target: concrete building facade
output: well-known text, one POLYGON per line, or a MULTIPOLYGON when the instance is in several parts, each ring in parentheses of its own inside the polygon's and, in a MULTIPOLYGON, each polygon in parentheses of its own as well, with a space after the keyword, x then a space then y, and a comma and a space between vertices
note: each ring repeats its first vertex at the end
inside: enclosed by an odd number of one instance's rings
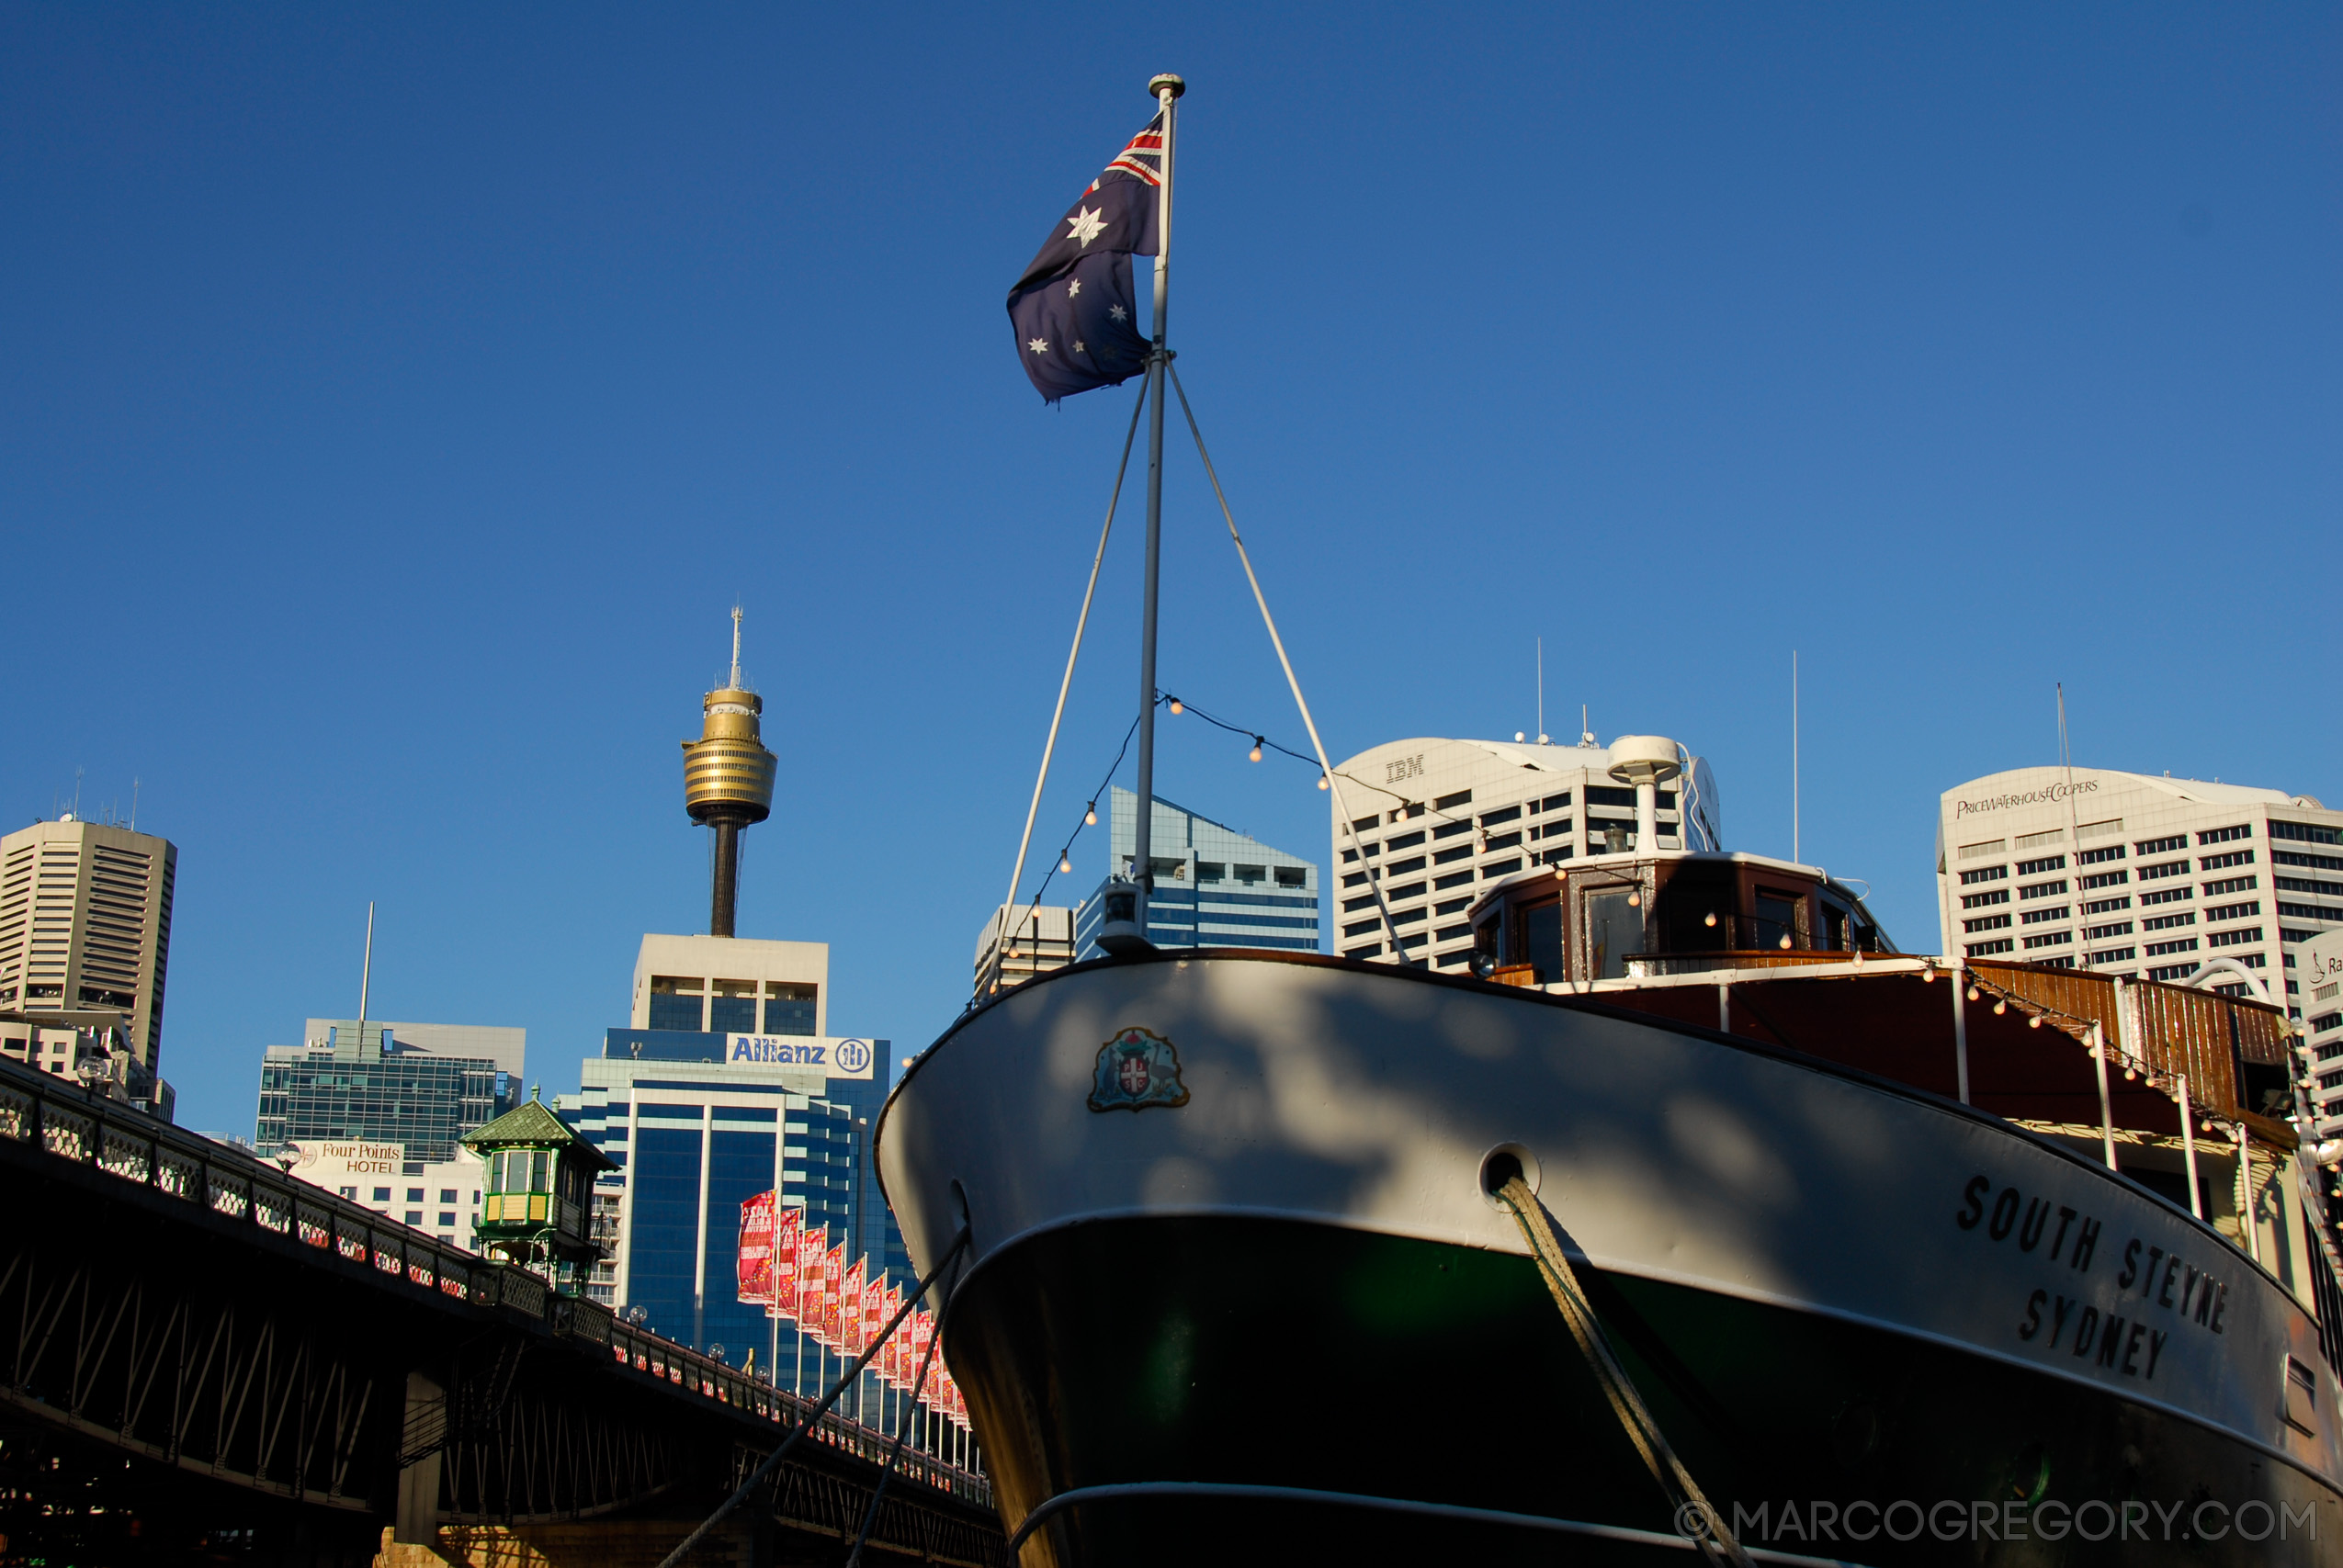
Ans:
POLYGON ((642 937, 633 979, 629 1023, 633 1028, 700 1032, 820 1036, 827 1032, 825 989, 829 950, 826 943, 656 933, 642 937))
MULTIPOLYGON (((1611 776, 1612 750, 1588 743, 1573 746, 1418 738, 1384 743, 1336 764, 1343 793, 1341 804, 1330 801, 1332 860, 1338 874, 1334 949, 1344 956, 1369 958, 1390 954, 1394 945, 1378 912, 1374 885, 1379 882, 1406 961, 1457 971, 1470 963, 1474 938, 1464 918, 1482 885, 1534 865, 1553 863, 1608 849, 1636 850, 1636 791, 1611 776)), ((1704 759, 1686 755, 1681 777, 1657 792, 1655 835, 1660 849, 1721 850, 1721 809, 1715 784, 1704 759)))
POLYGON ((2298 1021, 2303 1007, 2298 956, 2303 944, 2343 925, 2343 816, 2313 797, 2282 791, 2088 768, 2039 767, 1999 773, 1948 789, 1941 798, 1938 869, 1943 951, 1970 957, 2000 957, 2168 982, 2195 982, 2283 1006, 2298 1021))
MULTIPOLYGON (((1320 952, 1322 914, 1319 868, 1313 862, 1272 846, 1160 797, 1154 800, 1150 843, 1154 885, 1149 900, 1147 938, 1160 947, 1243 946, 1320 952)), ((1110 864, 1115 875, 1130 875, 1137 844, 1137 795, 1116 786, 1110 792, 1110 864)), ((1084 960, 1103 955, 1095 941, 1104 915, 1104 882, 1075 912, 1075 952, 1084 960)))
POLYGON ((170 840, 116 826, 65 817, 0 837, 0 1008, 29 1012, 100 1009, 121 1014, 130 1044, 151 1074, 159 1061, 176 852, 170 840))
POLYGON ((289 1174, 414 1229, 431 1231, 442 1244, 477 1250, 473 1229, 481 1214, 484 1170, 480 1157, 458 1145, 450 1160, 413 1160, 404 1144, 320 1139, 283 1145, 277 1153, 280 1160, 289 1157, 289 1174))

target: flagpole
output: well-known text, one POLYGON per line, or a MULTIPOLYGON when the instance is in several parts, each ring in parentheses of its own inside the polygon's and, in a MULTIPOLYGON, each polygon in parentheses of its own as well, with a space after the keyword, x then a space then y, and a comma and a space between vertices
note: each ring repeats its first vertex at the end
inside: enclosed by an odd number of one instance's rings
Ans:
POLYGON ((1163 385, 1168 357, 1166 329, 1173 165, 1175 101, 1184 91, 1184 82, 1177 74, 1162 73, 1150 80, 1149 90, 1158 97, 1163 120, 1160 183, 1158 188, 1158 239, 1153 293, 1153 345, 1149 359, 1149 446, 1140 666, 1141 704, 1137 766, 1137 819, 1131 879, 1138 890, 1134 916, 1138 934, 1144 939, 1149 929, 1148 911, 1152 894, 1151 845, 1160 518, 1164 432, 1163 385))

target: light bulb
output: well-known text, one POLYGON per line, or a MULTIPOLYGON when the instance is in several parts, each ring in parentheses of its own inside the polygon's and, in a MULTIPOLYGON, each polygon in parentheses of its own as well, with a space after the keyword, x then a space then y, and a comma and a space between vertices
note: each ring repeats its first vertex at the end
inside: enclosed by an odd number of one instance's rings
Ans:
POLYGON ((1175 697, 1172 697, 1169 702, 1169 708, 1171 713, 1175 716, 1183 714, 1184 710, 1183 703, 1175 697))
POLYGON ((1925 983, 1932 983, 1936 976, 1936 971, 1933 964, 1924 964, 1919 978, 1925 983))
POLYGON ((1981 996, 1979 988, 1972 985, 1966 991, 1966 999, 1973 1002, 1979 1000, 1981 996))
POLYGON ((1711 928, 1715 927, 1718 919, 1713 911, 1704 916, 1704 926, 1711 928))
POLYGON ((2137 1076, 2136 1070, 2127 1067, 2124 1072, 2124 1077, 2127 1082, 2136 1081, 2137 1076))
POLYGON ((1627 902, 1630 908, 1640 908, 1641 899, 1639 891, 1631 891, 1628 896, 1627 902))
POLYGON ((2008 1002, 2004 999, 1997 1001, 1992 1010, 1997 1015, 2006 1014, 2008 1002))
POLYGON ((1087 805, 1084 821, 1086 826, 1095 826, 1098 820, 1095 810, 1095 804, 1093 800, 1087 805))
POLYGON ((1070 874, 1071 868, 1070 855, 1061 855, 1061 861, 1058 868, 1061 874, 1070 874))
POLYGON ((2028 1028, 2038 1029, 2042 1026, 2042 1019, 2040 1015, 2034 1015, 2028 1018, 2028 1028))
POLYGON ((1330 784, 1327 775, 1322 773, 1318 783, 1318 788, 1321 791, 1326 791, 1330 789, 1330 784))
POLYGON ((1792 948, 1793 942, 1791 935, 1786 932, 1780 939, 1778 945, 1781 949, 1787 950, 1792 948))
POLYGON ((1255 737, 1253 745, 1249 753, 1249 761, 1257 763, 1262 760, 1262 738, 1255 737))

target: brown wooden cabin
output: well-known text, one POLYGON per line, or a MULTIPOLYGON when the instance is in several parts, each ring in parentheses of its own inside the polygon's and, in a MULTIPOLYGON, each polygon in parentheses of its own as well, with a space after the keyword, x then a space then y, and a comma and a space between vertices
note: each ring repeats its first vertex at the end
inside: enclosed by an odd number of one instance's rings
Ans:
POLYGON ((2239 1225, 2238 1147, 2249 1148, 2250 1206, 2270 1250, 2291 1226, 2292 1157, 2307 1118, 2292 1028, 2281 1009, 2247 998, 2053 965, 1899 955, 1853 890, 1817 869, 1750 854, 1690 854, 1652 858, 1611 854, 1521 873, 1493 886, 1473 908, 1477 974, 1494 982, 1588 995, 1604 1003, 1726 1032, 1968 1102, 2100 1159, 2111 1131, 2119 1170, 2187 1209, 2186 1156, 2198 1156, 2199 1213, 2253 1251, 2239 1225), (2107 1044, 2107 1116, 2103 1122, 2096 1041, 2107 1044), (2184 1079, 2194 1128, 2184 1139, 2179 1104, 2184 1079))

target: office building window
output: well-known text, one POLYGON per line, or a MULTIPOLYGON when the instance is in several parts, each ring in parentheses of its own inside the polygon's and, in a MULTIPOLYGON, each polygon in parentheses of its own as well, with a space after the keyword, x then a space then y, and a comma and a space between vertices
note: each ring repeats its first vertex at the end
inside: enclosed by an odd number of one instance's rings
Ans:
POLYGON ((2260 913, 2260 905, 2258 899, 2245 902, 2210 908, 2203 911, 2207 923, 2255 917, 2260 913))
POLYGON ((2064 854, 2020 862, 2017 870, 2019 876, 2029 876, 2065 869, 2066 862, 2064 854))
POLYGON ((2096 873, 2085 875, 2080 879, 2080 886, 2087 890, 2128 884, 2130 874, 2124 870, 2119 869, 2111 872, 2096 873))
POLYGON ((2191 925, 2195 923, 2196 916, 2194 911, 2183 911, 2147 919, 2142 922, 2142 930, 2155 931, 2191 925))
POLYGON ((809 984, 767 983, 765 989, 764 1032, 769 1034, 811 1036, 816 1032, 816 1019, 819 987, 809 984))
POLYGON ((2098 915, 2132 908, 2129 896, 2114 897, 2087 902, 2083 908, 2086 915, 2098 915))
POLYGON ((1963 921, 1964 931, 1968 934, 2009 928, 2012 922, 2010 914, 2003 913, 1963 921))
POLYGON ((2202 857, 2198 862, 2200 870, 2208 871, 2254 863, 2256 852, 2249 849, 2241 851, 2202 857))
POLYGON ((2089 927, 2084 933, 2086 942, 2096 942, 2131 934, 2134 928, 2130 920, 2089 927))
POLYGON ((2063 895, 2068 890, 2066 879, 2051 882, 2020 886, 2019 895, 2021 901, 2063 895))
POLYGON ((654 990, 649 999, 648 1027, 654 1030, 699 1032, 704 1029, 704 998, 699 993, 681 994, 663 994, 654 990))
POLYGON ((375 1187, 372 1190, 372 1201, 379 1203, 387 1203, 390 1201, 392 1194, 390 1187, 375 1187))
POLYGON ((758 985, 752 981, 719 979, 712 982, 709 1002, 707 1030, 713 1033, 758 1033, 758 985))
POLYGON ((1962 908, 1966 909, 2007 904, 2010 897, 2009 889, 2004 888, 1989 890, 1984 893, 1963 896, 1962 908))
POLYGON ((2138 867, 2138 880, 2144 883, 2189 874, 2190 863, 2184 859, 2177 861, 2138 867))
POLYGON ((2014 942, 2007 938, 1966 945, 1964 951, 1966 955, 1972 957, 1990 956, 2013 951, 2014 942))
POLYGON ((1965 871, 1960 873, 1960 880, 1963 886, 1971 886, 1984 882, 2005 879, 2009 875, 2009 868, 2007 864, 1965 871))
POLYGON ((2142 894, 2140 903, 2143 908, 2152 907, 2187 900, 2192 897, 2193 889, 2186 885, 2176 888, 2171 888, 2142 894))
POLYGON ((2206 938, 2207 945, 2213 948, 2259 943, 2263 938, 2262 928, 2257 926, 2232 929, 2212 933, 2206 938))
POLYGON ((2029 950, 2072 943, 2074 934, 2070 931, 2058 931, 2024 936, 2023 945, 2029 950))
POLYGON ((422 1211, 405 1211, 403 1223, 410 1226, 420 1227, 424 1220, 422 1211))
POLYGON ((2200 831, 2197 835, 2197 843, 2202 846, 2247 839, 2252 836, 2251 825, 2235 825, 2217 829, 2200 831))
POLYGON ((2088 865, 2122 859, 2125 855, 2124 846, 2120 844, 2079 852, 2077 857, 2077 865, 2088 865))
MULTIPOLYGON (((2255 889, 2258 886, 2256 877, 2252 875, 2213 881, 2204 885, 2201 890, 2204 897, 2213 897, 2255 889)), ((2281 886, 2284 879, 2280 879, 2281 886)))
POLYGON ((2134 843, 2134 848, 2136 853, 2143 856, 2156 854, 2187 847, 2187 834, 2179 834, 2134 843))

